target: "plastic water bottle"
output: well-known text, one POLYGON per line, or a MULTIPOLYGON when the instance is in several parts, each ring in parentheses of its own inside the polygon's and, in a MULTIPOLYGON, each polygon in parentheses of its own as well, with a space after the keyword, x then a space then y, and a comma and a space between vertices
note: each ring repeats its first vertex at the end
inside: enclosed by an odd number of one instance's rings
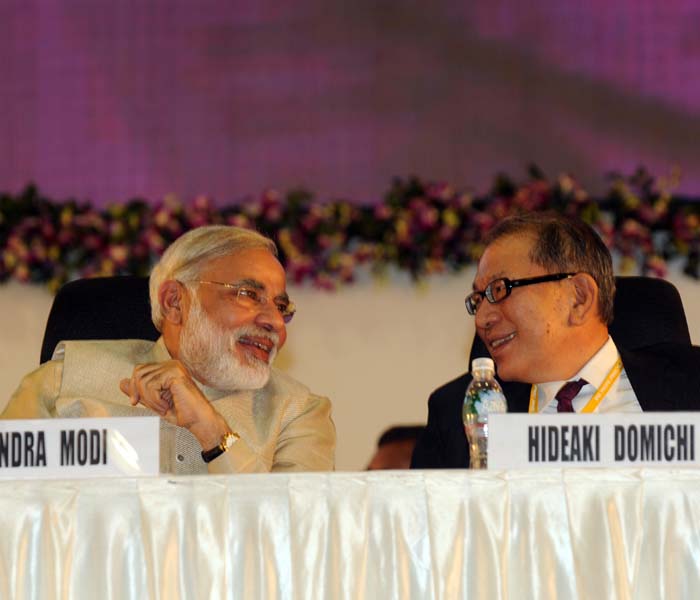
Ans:
POLYGON ((470 447, 470 469, 487 469, 488 416, 491 413, 507 413, 507 403, 502 390, 495 378, 495 369, 493 360, 489 358, 477 358, 472 361, 472 380, 466 390, 463 408, 463 422, 470 447))

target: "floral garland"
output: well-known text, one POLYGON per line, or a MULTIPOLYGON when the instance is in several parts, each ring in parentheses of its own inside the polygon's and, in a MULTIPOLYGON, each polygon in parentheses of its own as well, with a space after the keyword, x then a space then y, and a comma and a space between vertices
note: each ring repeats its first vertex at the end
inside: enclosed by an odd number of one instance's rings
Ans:
POLYGON ((697 279, 700 274, 700 202, 684 202, 671 195, 677 178, 655 180, 642 168, 629 177, 613 175, 608 193, 602 200, 593 200, 571 176, 563 175, 551 182, 534 166, 527 181, 517 184, 506 176, 497 177, 491 191, 480 197, 442 184, 396 179, 380 204, 368 206, 345 201, 317 202, 308 191, 292 191, 285 197, 273 190, 234 205, 219 207, 202 195, 186 205, 169 196, 155 206, 138 199, 100 209, 74 201, 58 203, 42 197, 33 185, 17 196, 0 195, 0 282, 10 279, 46 284, 54 291, 65 281, 80 277, 126 274, 146 275, 167 246, 186 230, 206 224, 228 224, 257 229, 277 241, 289 279, 297 284, 309 281, 324 289, 355 279, 359 265, 369 265, 376 273, 392 265, 410 272, 415 279, 434 273, 456 271, 475 261, 483 249, 481 239, 497 221, 518 212, 551 209, 578 216, 596 228, 610 249, 622 255, 621 271, 665 277, 668 259, 685 256, 685 273, 697 279))

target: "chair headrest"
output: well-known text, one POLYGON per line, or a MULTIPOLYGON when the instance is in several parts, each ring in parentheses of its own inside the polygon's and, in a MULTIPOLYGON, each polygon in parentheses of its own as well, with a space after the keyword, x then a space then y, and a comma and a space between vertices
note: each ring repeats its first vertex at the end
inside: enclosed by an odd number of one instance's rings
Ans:
POLYGON ((121 339, 138 339, 155 340, 160 337, 151 320, 148 286, 148 279, 144 277, 126 276, 74 280, 64 285, 56 295, 47 321, 40 359, 42 363, 50 359, 57 344, 63 340, 121 339))

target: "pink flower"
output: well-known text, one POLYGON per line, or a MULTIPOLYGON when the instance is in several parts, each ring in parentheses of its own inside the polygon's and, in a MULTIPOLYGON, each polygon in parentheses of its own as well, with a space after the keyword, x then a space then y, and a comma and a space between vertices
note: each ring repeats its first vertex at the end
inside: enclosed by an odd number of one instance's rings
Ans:
POLYGON ((435 207, 431 206, 422 206, 418 211, 418 221, 420 225, 423 229, 432 229, 439 220, 439 212, 435 207))
POLYGON ((471 208, 473 202, 473 198, 472 194, 468 193, 461 193, 457 199, 457 203, 456 204, 458 208, 465 210, 471 208))
POLYGON ((392 209, 388 205, 384 204, 379 204, 374 207, 374 215, 375 219, 382 221, 390 219, 392 216, 392 209))
POLYGON ((169 221, 171 216, 170 212, 164 208, 161 207, 159 210, 157 210, 154 216, 154 221, 157 226, 161 228, 165 228, 169 221))
POLYGON ((92 233, 94 234, 89 234, 85 236, 82 242, 82 245, 89 250, 93 251, 99 249, 102 245, 102 240, 99 235, 92 233))
POLYGON ((280 221, 282 216, 282 208, 278 205, 270 205, 264 209, 264 217, 269 221, 274 223, 280 221))
POLYGON ((198 195, 194 200, 192 205, 195 210, 200 211, 209 211, 211 208, 211 202, 210 198, 205 195, 198 195))
POLYGON ((359 244, 355 250, 355 259, 360 263, 364 263, 372 259, 376 256, 376 249, 374 245, 365 243, 363 244, 359 244))
POLYGON ((15 278, 21 282, 28 282, 30 278, 30 272, 28 266, 24 263, 19 263, 15 268, 13 273, 15 278))
POLYGON ((327 275, 323 273, 318 273, 314 278, 314 286, 321 289, 332 291, 336 289, 337 287, 334 281, 327 275))
POLYGON ((247 202, 244 206, 244 210, 246 214, 250 216, 250 218, 254 219, 262 214, 262 206, 259 202, 255 201, 250 201, 252 202, 247 202))
POLYGON ((117 244, 109 247, 108 255, 110 259, 114 261, 117 265, 121 265, 125 264, 128 258, 129 254, 129 250, 127 246, 123 244, 117 244))
POLYGON ((662 278, 666 276, 668 272, 667 264, 659 255, 651 255, 646 259, 643 269, 646 274, 657 277, 662 278))
POLYGON ((151 230, 146 233, 145 240, 147 247, 158 254, 161 254, 165 247, 166 243, 162 236, 155 230, 151 230))
POLYGON ((282 200, 282 196, 280 192, 276 190, 272 189, 268 189, 263 192, 261 200, 263 205, 280 204, 282 200))
POLYGON ((53 238, 55 235, 55 229, 52 223, 44 222, 41 227, 41 234, 43 238, 53 238))

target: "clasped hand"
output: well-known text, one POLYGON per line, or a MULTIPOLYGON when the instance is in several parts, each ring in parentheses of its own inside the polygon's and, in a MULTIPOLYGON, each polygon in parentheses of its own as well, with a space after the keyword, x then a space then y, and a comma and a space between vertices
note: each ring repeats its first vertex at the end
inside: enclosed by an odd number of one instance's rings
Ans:
POLYGON ((216 445, 227 428, 226 424, 197 386, 189 373, 179 360, 170 360, 159 363, 137 364, 130 379, 123 379, 120 383, 120 390, 129 397, 132 406, 140 404, 152 410, 171 423, 189 429, 198 439, 204 449, 216 445))

